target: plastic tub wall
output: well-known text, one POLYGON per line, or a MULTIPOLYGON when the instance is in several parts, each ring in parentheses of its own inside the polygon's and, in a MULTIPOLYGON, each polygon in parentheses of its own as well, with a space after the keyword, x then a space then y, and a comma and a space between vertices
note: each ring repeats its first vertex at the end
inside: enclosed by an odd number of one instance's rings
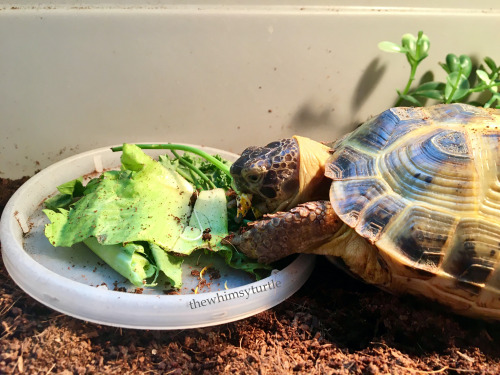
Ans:
POLYGON ((438 64, 448 52, 472 54, 478 60, 487 55, 500 61, 496 40, 500 23, 500 13, 496 1, 375 2, 275 1, 191 2, 161 1, 139 2, 130 0, 113 3, 105 2, 53 1, 41 5, 29 2, 0 2, 0 116, 0 177, 17 178, 34 172, 71 155, 110 144, 158 139, 206 145, 238 153, 246 146, 298 134, 331 141, 368 118, 391 106, 396 99, 395 88, 404 88, 409 70, 404 55, 381 53, 376 44, 383 40, 400 41, 402 34, 424 31, 431 39, 430 57, 424 62, 419 75, 432 68, 439 80, 445 79, 438 64))

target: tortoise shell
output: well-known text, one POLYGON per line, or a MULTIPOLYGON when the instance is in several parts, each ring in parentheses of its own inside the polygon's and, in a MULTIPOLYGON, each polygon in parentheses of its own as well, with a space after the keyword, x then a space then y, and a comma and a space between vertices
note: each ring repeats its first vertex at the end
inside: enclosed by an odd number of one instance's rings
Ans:
POLYGON ((500 177, 500 110, 486 109, 460 104, 421 108, 394 108, 384 112, 336 143, 333 154, 326 164, 326 176, 332 179, 330 198, 334 209, 342 220, 377 247, 395 279, 400 276, 402 284, 413 279, 428 287, 429 281, 437 289, 436 294, 452 292, 457 298, 474 296, 490 308, 497 308, 500 289, 500 177))

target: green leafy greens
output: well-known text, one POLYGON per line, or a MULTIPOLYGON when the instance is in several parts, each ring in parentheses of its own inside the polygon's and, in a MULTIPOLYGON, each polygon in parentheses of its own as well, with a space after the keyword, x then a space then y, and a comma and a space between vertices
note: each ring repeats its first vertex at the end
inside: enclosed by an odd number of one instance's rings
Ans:
POLYGON ((182 151, 194 151, 205 159, 188 155, 179 156, 174 149, 174 157, 163 156, 156 162, 135 145, 126 144, 119 148, 122 152, 120 171, 106 171, 83 187, 82 178, 58 186, 59 194, 46 200, 44 211, 51 223, 46 226, 45 233, 50 242, 55 246, 71 247, 75 243, 82 242, 115 270, 135 285, 139 286, 154 284, 156 278, 148 284, 146 280, 157 276, 160 271, 164 273, 174 287, 179 288, 182 283, 181 267, 184 256, 200 249, 223 256, 229 266, 247 271, 258 277, 261 270, 268 267, 247 260, 244 255, 237 253, 222 241, 229 234, 226 191, 230 190, 232 181, 229 174, 230 163, 217 156, 213 157, 189 146, 178 145, 182 151), (192 204, 193 197, 197 195, 196 203, 192 204))
POLYGON ((401 44, 385 41, 381 42, 378 46, 382 51, 405 54, 410 65, 410 74, 405 88, 401 91, 397 90, 398 98, 394 106, 399 106, 406 102, 417 106, 422 106, 424 100, 430 99, 438 102, 447 104, 457 102, 461 102, 479 106, 500 108, 500 94, 498 88, 500 84, 499 76, 500 68, 490 57, 485 57, 480 67, 475 67, 470 57, 466 55, 457 56, 451 53, 446 56, 445 62, 439 64, 447 74, 445 82, 434 81, 421 83, 416 88, 412 88, 418 66, 427 57, 430 46, 430 40, 421 30, 416 37, 411 34, 403 35, 401 44), (473 93, 478 94, 475 100, 470 100, 473 93))

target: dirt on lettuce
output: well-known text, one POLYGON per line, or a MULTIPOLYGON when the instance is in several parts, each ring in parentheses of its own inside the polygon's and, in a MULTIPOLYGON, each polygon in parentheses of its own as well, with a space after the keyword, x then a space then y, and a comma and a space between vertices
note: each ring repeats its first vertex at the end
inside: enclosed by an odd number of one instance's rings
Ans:
MULTIPOLYGON (((411 297, 397 297, 357 281, 337 270, 323 258, 318 258, 314 273, 305 285, 295 295, 274 308, 243 320, 208 328, 170 331, 150 331, 113 328, 85 322, 63 315, 40 304, 20 290, 9 277, 4 266, 0 261, 0 374, 293 374, 500 374, 500 324, 473 320, 454 315, 437 305, 411 297)), ((0 179, 0 208, 25 179, 17 180, 0 179)))

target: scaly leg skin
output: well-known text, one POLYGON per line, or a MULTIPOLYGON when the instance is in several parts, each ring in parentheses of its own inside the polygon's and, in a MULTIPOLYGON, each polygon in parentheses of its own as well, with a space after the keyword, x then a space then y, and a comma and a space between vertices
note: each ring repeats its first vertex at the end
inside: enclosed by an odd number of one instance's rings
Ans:
POLYGON ((388 288, 391 283, 391 276, 385 261, 381 258, 377 248, 341 221, 332 208, 330 201, 315 201, 299 205, 289 211, 268 215, 262 220, 251 223, 249 229, 241 235, 236 236, 231 240, 231 244, 250 257, 255 258, 262 263, 269 263, 295 253, 308 253, 331 256, 338 264, 342 260, 343 268, 367 282, 388 288))
POLYGON ((279 212, 275 214, 266 215, 264 219, 251 223, 249 229, 240 235, 235 236, 230 243, 250 257, 255 258, 262 263, 270 263, 294 253, 314 253, 318 247, 332 240, 343 224, 341 220, 335 213, 329 201, 315 201, 302 204, 286 212, 279 212))

